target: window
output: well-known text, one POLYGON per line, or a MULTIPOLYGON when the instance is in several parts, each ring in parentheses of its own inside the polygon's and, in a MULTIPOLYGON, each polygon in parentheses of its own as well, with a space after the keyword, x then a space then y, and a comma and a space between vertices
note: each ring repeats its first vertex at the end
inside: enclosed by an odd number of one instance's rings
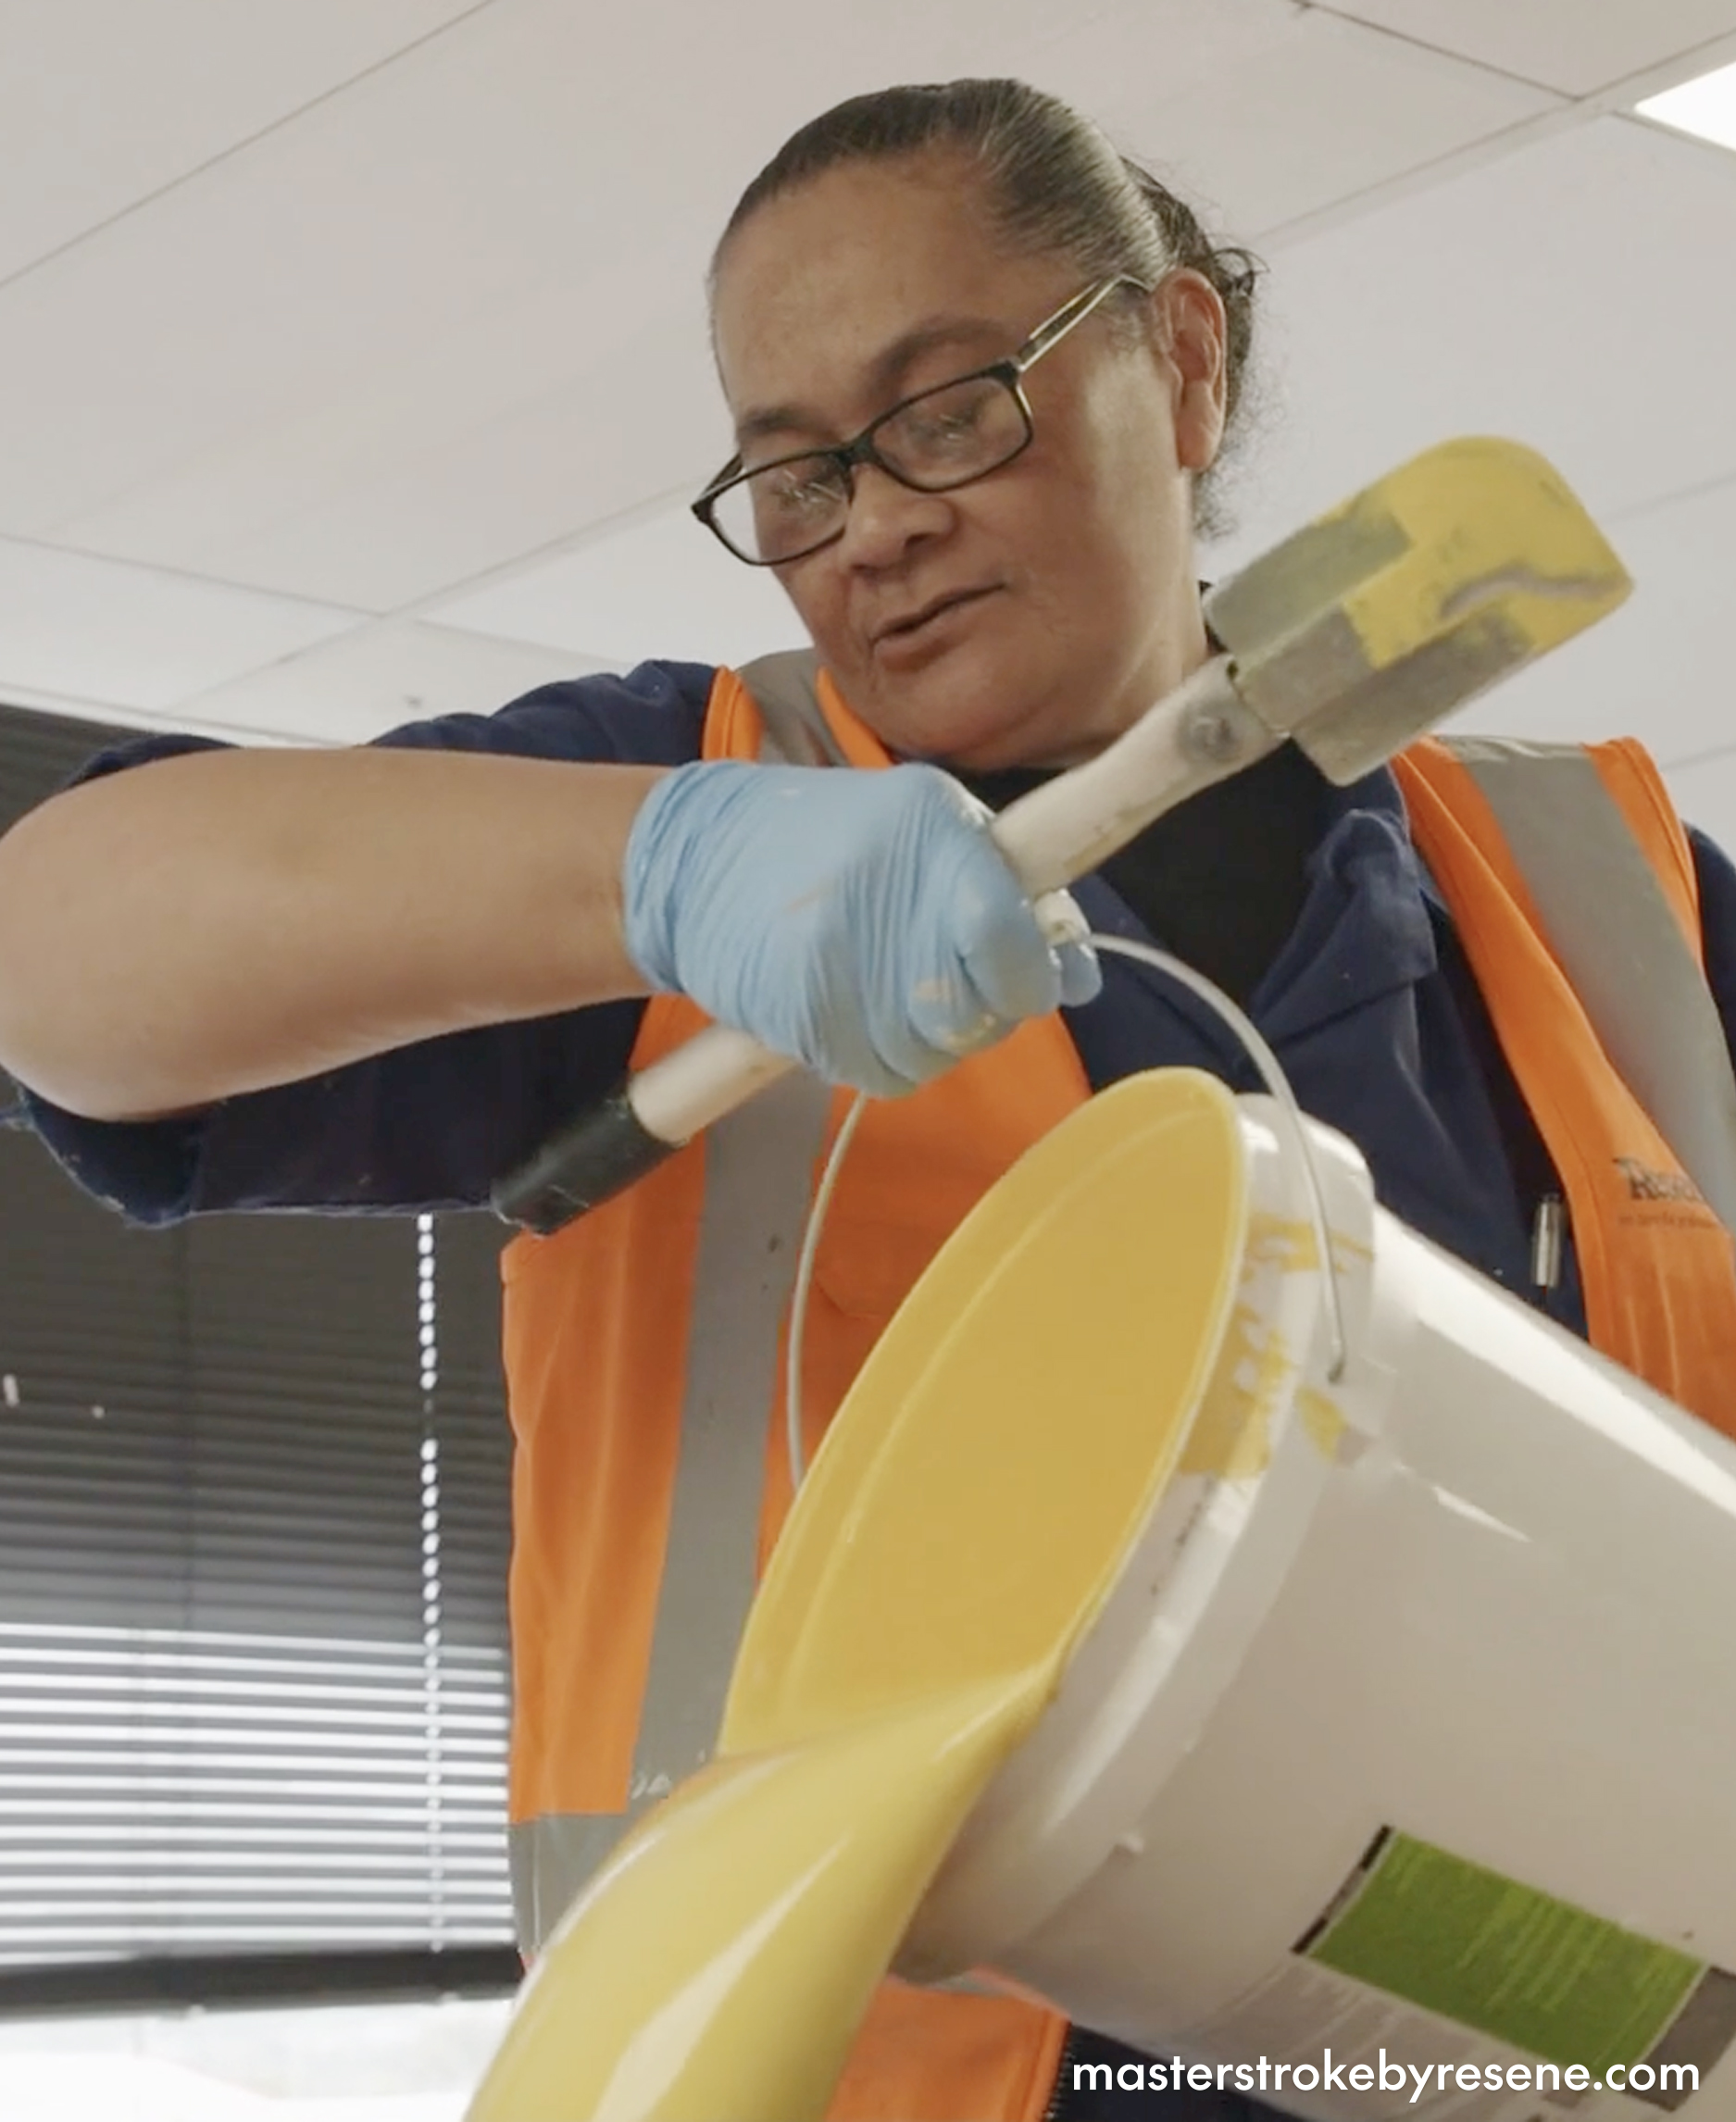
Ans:
MULTIPOLYGON (((166 1232, 138 1232, 78 1193, 31 1136, 0 1132, 0 2004, 24 1973, 81 1966, 112 2000, 114 1965, 253 1955, 258 1966, 338 1954, 364 1987, 370 1956, 404 1977, 418 1963, 513 1971, 505 1835, 508 1444, 497 1357, 499 1227, 487 1217, 218 1217, 166 1232)), ((0 709, 0 824, 37 801, 112 732, 0 709)))

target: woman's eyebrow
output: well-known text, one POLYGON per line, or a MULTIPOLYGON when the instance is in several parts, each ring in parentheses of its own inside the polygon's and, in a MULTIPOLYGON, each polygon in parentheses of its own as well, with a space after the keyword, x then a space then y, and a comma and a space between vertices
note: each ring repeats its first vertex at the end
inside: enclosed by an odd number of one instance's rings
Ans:
MULTIPOLYGON (((918 322, 882 350, 869 365, 863 381, 863 396, 870 402, 895 399, 897 388, 915 363, 926 355, 948 344, 981 352, 1008 339, 1008 329, 1004 320, 977 318, 938 317, 918 322)), ((831 424, 810 407, 790 403, 752 409, 737 422, 735 432, 739 448, 768 435, 796 433, 817 436, 829 431, 831 424)))

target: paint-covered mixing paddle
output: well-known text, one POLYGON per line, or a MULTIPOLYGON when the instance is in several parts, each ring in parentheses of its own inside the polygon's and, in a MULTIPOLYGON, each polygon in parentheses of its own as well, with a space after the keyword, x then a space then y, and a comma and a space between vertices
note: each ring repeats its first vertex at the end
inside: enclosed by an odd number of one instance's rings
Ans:
MULTIPOLYGON (((1332 781, 1343 786, 1365 775, 1473 697, 1614 610, 1632 587, 1623 567, 1559 475, 1535 451, 1498 438, 1460 438, 1422 452, 1209 592, 1205 617, 1224 648, 1098 755, 1018 800, 994 820, 993 837, 1034 902, 1092 870, 1168 809, 1293 740, 1332 781)), ((504 1218, 547 1234, 624 1190, 722 1116, 797 1065, 741 1032, 715 1026, 630 1080, 619 1091, 563 1128, 493 1191, 493 1206, 504 1218)))

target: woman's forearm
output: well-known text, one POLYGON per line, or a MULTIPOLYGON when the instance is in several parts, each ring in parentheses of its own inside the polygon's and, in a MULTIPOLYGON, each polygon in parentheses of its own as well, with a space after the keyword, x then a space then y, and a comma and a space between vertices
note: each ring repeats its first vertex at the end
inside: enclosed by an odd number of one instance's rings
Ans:
POLYGON ((473 1026, 528 1018, 645 991, 621 941, 619 868, 632 817, 662 768, 578 765, 471 754, 367 748, 334 752, 238 750, 173 756, 87 784, 51 799, 0 840, 0 1064, 49 1099, 96 1118, 142 1118, 306 1076, 419 1039, 473 1026))

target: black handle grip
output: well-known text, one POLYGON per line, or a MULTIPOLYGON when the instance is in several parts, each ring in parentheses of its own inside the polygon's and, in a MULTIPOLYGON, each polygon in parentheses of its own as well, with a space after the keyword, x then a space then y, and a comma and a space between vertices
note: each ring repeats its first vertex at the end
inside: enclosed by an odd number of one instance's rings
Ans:
POLYGON ((624 1085, 544 1142, 518 1168, 496 1183, 491 1192, 491 1206, 501 1219, 541 1235, 549 1236, 640 1180, 679 1148, 650 1132, 640 1123, 624 1085))

